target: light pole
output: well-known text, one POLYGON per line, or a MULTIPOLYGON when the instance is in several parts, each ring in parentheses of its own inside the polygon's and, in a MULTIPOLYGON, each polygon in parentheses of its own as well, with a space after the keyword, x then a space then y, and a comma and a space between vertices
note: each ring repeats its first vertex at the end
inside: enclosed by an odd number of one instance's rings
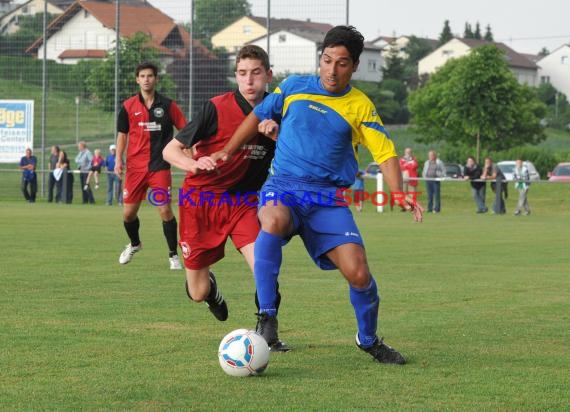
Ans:
POLYGON ((79 109, 80 97, 78 96, 75 97, 76 113, 76 128, 75 132, 76 136, 76 145, 79 141, 79 109))

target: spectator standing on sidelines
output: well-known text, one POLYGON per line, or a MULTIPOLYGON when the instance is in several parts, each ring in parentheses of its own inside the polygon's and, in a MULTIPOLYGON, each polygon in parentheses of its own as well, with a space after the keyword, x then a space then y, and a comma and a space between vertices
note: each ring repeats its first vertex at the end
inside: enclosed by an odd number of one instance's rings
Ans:
POLYGON ((403 179, 403 190, 406 194, 417 190, 415 190, 418 184, 418 180, 414 179, 418 177, 417 168, 418 170, 418 163, 416 157, 414 156, 411 148, 407 147, 404 152, 404 156, 400 158, 400 168, 402 169, 403 179))
POLYGON ((91 161, 91 168, 87 177, 85 186, 86 185, 85 189, 89 186, 92 176, 95 182, 95 189, 99 189, 99 182, 100 174, 106 160, 103 158, 99 149, 94 149, 94 155, 91 161))
MULTIPOLYGON (((184 193, 192 192, 189 199, 179 206, 180 228, 180 241, 186 269, 186 292, 191 299, 198 302, 205 301, 210 310, 218 320, 225 321, 228 316, 227 304, 220 291, 210 267, 224 257, 225 242, 230 238, 253 272, 254 268, 254 243, 259 231, 255 194, 266 179, 276 144, 272 139, 259 134, 231 160, 218 169, 219 173, 203 171, 204 162, 211 161, 210 154, 223 148, 242 121, 264 97, 267 84, 271 82, 272 74, 267 53, 259 46, 249 45, 241 48, 236 57, 235 78, 239 89, 213 98, 206 103, 199 114, 167 145, 163 153, 166 160, 187 172, 182 189, 184 193), (200 201, 202 194, 209 194, 214 206, 200 201), (189 147, 194 147, 194 157, 189 157, 184 151, 189 147), (246 200, 242 194, 251 193, 246 200)), ((280 340, 270 346, 271 351, 285 351, 289 349, 280 340)))
MULTIPOLYGON (((354 148, 361 144, 367 147, 382 170, 384 178, 393 193, 402 191, 402 176, 397 154, 370 99, 360 91, 350 85, 352 75, 358 68, 359 58, 364 46, 364 37, 353 26, 337 26, 328 31, 321 47, 318 75, 292 76, 284 80, 275 91, 265 98, 244 121, 234 134, 223 150, 212 155, 213 160, 226 160, 259 131, 267 133, 272 126, 263 121, 282 119, 275 154, 270 171, 270 176, 262 188, 259 212, 261 230, 255 242, 255 276, 260 305, 257 330, 270 344, 277 338, 276 284, 282 261, 282 248, 293 235, 300 234, 307 250, 317 265, 326 270, 339 269, 349 284, 349 294, 357 322, 356 345, 379 362, 404 364, 406 359, 377 336, 379 297, 376 283, 369 269, 361 236, 349 207, 333 202, 325 205, 307 200, 307 194, 312 199, 336 193, 338 189, 353 184, 358 166, 354 148)), ((422 208, 409 196, 405 196, 404 207, 413 213, 416 220, 422 220, 422 208)), ((217 164, 213 162, 208 166, 215 170, 217 164)))
POLYGON ((428 159, 424 164, 422 175, 423 178, 427 179, 426 182, 427 194, 428 198, 427 213, 439 213, 441 210, 441 205, 440 192, 441 182, 434 179, 440 179, 445 177, 445 167, 443 162, 438 158, 436 153, 433 149, 428 152, 428 159))
POLYGON ((472 195, 477 207, 476 213, 485 213, 489 210, 486 206, 486 181, 481 181, 482 169, 476 162, 474 157, 470 156, 467 159, 466 164, 464 168, 464 180, 471 180, 470 184, 472 189, 472 195))
POLYGON ((118 115, 115 172, 120 177, 124 171, 123 157, 126 148, 126 171, 123 192, 123 217, 125 230, 130 240, 119 257, 119 264, 126 264, 130 262, 134 254, 141 250, 142 246, 139 234, 140 225, 138 211, 149 187, 154 190, 155 195, 166 200, 156 204, 162 222, 164 235, 167 243, 170 269, 175 270, 182 269, 178 254, 177 222, 171 207, 170 192, 172 179, 169 163, 165 161, 162 155, 163 149, 173 137, 173 128, 182 129, 186 123, 185 116, 174 101, 156 91, 158 79, 158 67, 149 61, 137 65, 135 76, 136 81, 139 86, 139 93, 124 101, 118 115))
POLYGON ((28 147, 25 151, 25 156, 22 157, 20 161, 20 169, 22 170, 21 189, 23 194, 25 198, 29 203, 33 203, 36 201, 37 187, 37 177, 36 172, 37 158, 32 153, 32 149, 28 147))
POLYGON ((82 203, 85 204, 89 203, 94 205, 95 201, 91 189, 88 184, 86 186, 87 178, 92 168, 91 162, 93 158, 92 154, 87 147, 87 143, 81 140, 78 144, 78 153, 75 159, 75 161, 80 172, 80 184, 82 191, 82 203))
POLYGON ((56 193, 55 196, 55 201, 58 202, 61 200, 61 185, 56 177, 55 178, 54 172, 57 168, 59 160, 60 149, 58 145, 51 146, 51 151, 48 166, 49 170, 48 185, 48 198, 47 200, 50 204, 54 199, 54 188, 56 193))
POLYGON ((507 183, 504 175, 497 165, 494 164, 491 157, 485 157, 483 171, 481 175, 481 179, 486 180, 491 180, 491 189, 495 195, 492 207, 492 213, 497 214, 506 214, 506 209, 505 200, 507 197, 507 183))
POLYGON ((522 159, 517 159, 515 165, 514 174, 515 188, 519 191, 519 196, 516 209, 514 215, 516 216, 520 215, 522 210, 524 209, 524 215, 530 215, 531 211, 528 201, 528 192, 530 185, 530 174, 528 169, 523 163, 522 159))
POLYGON ((121 181, 120 176, 114 173, 115 166, 116 152, 116 145, 112 143, 109 147, 109 153, 106 157, 105 161, 105 165, 107 169, 107 193, 106 204, 110 206, 113 204, 113 197, 116 200, 118 205, 122 205, 122 194, 121 181))
POLYGON ((61 149, 60 151, 58 163, 57 168, 62 170, 61 171, 60 183, 61 187, 61 201, 67 204, 71 204, 73 200, 73 189, 74 177, 73 173, 70 168, 70 161, 64 149, 61 149))

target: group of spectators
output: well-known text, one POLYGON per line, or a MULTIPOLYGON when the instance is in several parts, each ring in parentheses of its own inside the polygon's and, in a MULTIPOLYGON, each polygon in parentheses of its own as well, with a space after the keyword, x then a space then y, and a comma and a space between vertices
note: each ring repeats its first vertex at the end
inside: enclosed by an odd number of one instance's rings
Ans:
MULTIPOLYGON (((93 180, 95 189, 99 189, 99 179, 104 167, 106 169, 107 182, 106 205, 113 205, 113 198, 117 204, 122 205, 122 199, 121 178, 114 173, 116 154, 116 146, 113 144, 109 146, 109 153, 104 159, 101 155, 101 151, 97 148, 92 155, 85 142, 81 141, 77 145, 78 153, 75 159, 75 169, 78 171, 83 204, 95 204, 95 199, 90 185, 93 180)), ((55 144, 51 149, 48 166, 49 172, 47 196, 48 202, 65 203, 69 204, 73 202, 73 187, 75 179, 74 172, 67 152, 55 144)), ((37 194, 37 158, 33 154, 32 149, 28 148, 20 161, 20 168, 22 172, 21 190, 27 202, 35 203, 37 194)))
MULTIPOLYGON (((483 166, 478 164, 473 156, 469 156, 464 167, 463 179, 469 181, 472 189, 472 195, 476 205, 476 213, 481 214, 486 213, 490 210, 486 205, 486 193, 487 181, 491 181, 491 190, 495 196, 491 210, 495 214, 506 214, 505 202, 508 196, 508 186, 504 175, 499 168, 493 161, 491 157, 485 157, 483 166)), ((425 181, 427 200, 427 213, 439 213, 441 209, 441 179, 446 177, 446 170, 445 165, 438 157, 434 150, 429 150, 428 157, 423 166, 421 176, 425 181)), ((522 214, 530 215, 531 211, 527 196, 530 183, 529 172, 522 160, 518 158, 514 172, 515 189, 519 192, 519 197, 514 214, 518 216, 522 214)), ((413 154, 412 149, 408 147, 400 159, 400 166, 403 177, 403 191, 407 193, 417 191, 419 162, 413 154)), ((352 190, 364 190, 363 178, 364 172, 358 171, 352 190)), ((362 203, 354 201, 357 211, 362 211, 362 203)))

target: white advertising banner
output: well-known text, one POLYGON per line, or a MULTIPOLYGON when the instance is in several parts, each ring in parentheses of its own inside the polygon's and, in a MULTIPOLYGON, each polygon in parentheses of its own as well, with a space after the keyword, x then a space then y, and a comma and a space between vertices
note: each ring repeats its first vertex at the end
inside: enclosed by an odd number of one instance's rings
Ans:
POLYGON ((28 147, 33 149, 34 123, 34 100, 0 100, 0 163, 19 163, 21 157, 25 155, 25 151, 28 147))

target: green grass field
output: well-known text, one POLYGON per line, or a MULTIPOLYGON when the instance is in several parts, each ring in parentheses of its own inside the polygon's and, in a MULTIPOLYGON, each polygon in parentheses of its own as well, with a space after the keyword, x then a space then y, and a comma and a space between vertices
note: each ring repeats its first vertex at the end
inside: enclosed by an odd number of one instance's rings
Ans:
POLYGON ((217 348, 222 337, 232 329, 254 326, 253 281, 242 258, 229 246, 226 258, 214 267, 231 312, 227 323, 216 322, 204 305, 191 303, 184 294, 182 273, 168 270, 165 244, 157 212, 146 203, 141 210, 141 232, 144 248, 129 265, 119 266, 117 259, 126 241, 119 207, 68 205, 0 201, 1 310, 0 333, 0 410, 258 410, 262 411, 433 410, 569 410, 570 360, 570 184, 533 184, 529 198, 534 213, 529 217, 512 217, 514 198, 508 200, 509 215, 475 215, 467 184, 450 183, 443 186, 443 213, 427 216, 422 224, 413 224, 409 215, 398 211, 377 214, 369 203, 356 217, 366 242, 369 260, 382 296, 379 334, 409 358, 404 367, 377 364, 354 346, 355 322, 346 284, 336 271, 321 272, 311 262, 297 237, 285 249, 283 270, 280 279, 283 301, 280 313, 281 338, 295 349, 287 354, 272 354, 266 374, 252 378, 230 378, 218 367, 217 348))

